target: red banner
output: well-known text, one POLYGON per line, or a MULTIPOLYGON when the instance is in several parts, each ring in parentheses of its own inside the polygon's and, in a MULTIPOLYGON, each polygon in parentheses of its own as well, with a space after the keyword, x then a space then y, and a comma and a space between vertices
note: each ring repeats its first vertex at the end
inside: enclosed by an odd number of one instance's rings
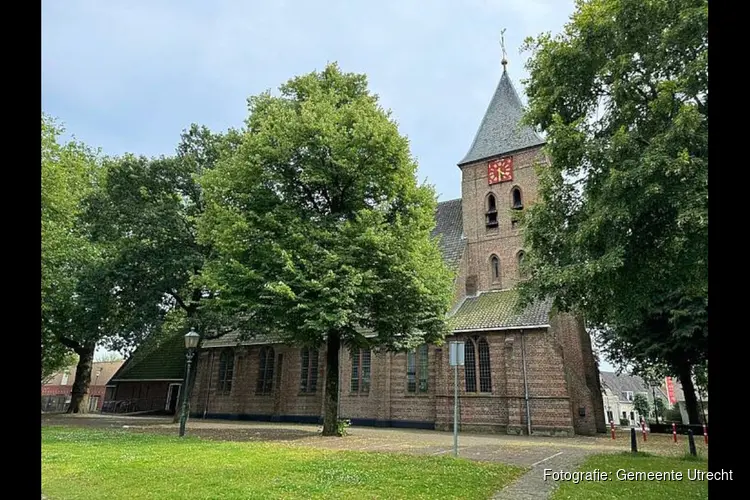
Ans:
POLYGON ((670 405, 674 405, 677 401, 675 396, 673 379, 670 377, 666 377, 666 384, 667 394, 669 401, 670 405))

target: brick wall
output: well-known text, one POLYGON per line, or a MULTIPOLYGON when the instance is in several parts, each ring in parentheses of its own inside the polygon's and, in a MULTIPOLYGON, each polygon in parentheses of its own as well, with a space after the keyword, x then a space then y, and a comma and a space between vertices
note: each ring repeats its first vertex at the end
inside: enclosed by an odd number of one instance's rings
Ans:
MULTIPOLYGON (((527 433, 526 388, 528 386, 532 433, 537 434, 573 434, 573 429, 567 383, 564 374, 562 353, 555 346, 555 340, 545 328, 522 331, 488 332, 484 334, 489 346, 492 377, 492 392, 488 394, 466 394, 464 368, 458 369, 460 427, 464 430, 469 430, 517 433, 527 433), (526 358, 526 378, 524 379, 523 350, 526 358)), ((443 373, 438 391, 436 409, 436 428, 448 430, 453 426, 453 372, 446 357, 439 368, 443 373)), ((465 340, 466 336, 448 337, 447 341, 458 339, 465 340)))
POLYGON ((274 344, 274 359, 273 390, 268 394, 261 394, 257 392, 261 346, 244 346, 230 349, 234 354, 234 367, 231 388, 228 392, 219 392, 219 360, 222 349, 212 349, 203 351, 198 355, 197 368, 197 376, 191 397, 191 413, 201 416, 208 416, 270 420, 294 419, 315 421, 322 414, 324 379, 325 350, 320 350, 317 367, 318 377, 315 392, 302 393, 300 389, 301 367, 300 349, 274 344))
MULTIPOLYGON (((577 377, 582 373, 566 366, 564 341, 570 343, 575 323, 565 318, 557 318, 558 327, 567 330, 554 332, 546 329, 484 333, 489 346, 492 379, 491 393, 485 394, 467 394, 465 390, 465 370, 459 367, 460 425, 462 430, 519 433, 528 432, 525 390, 528 385, 532 433, 537 434, 554 434, 591 433, 595 405, 586 399, 590 394, 577 377), (579 418, 576 413, 580 404, 587 407, 587 417, 579 418), (523 351, 526 357, 526 385, 524 381, 523 351)), ((300 394, 300 349, 278 345, 274 347, 276 363, 274 378, 274 392, 268 395, 256 394, 260 346, 234 348, 235 366, 231 391, 227 395, 218 393, 219 349, 207 350, 198 355, 198 374, 191 398, 191 412, 199 416, 271 420, 316 421, 323 416, 324 350, 320 351, 317 391, 312 394, 300 394), (278 371, 279 354, 283 359, 280 375, 278 371)), ((351 392, 351 353, 343 348, 340 355, 341 382, 340 417, 354 420, 354 424, 431 427, 446 430, 453 429, 453 369, 449 366, 447 345, 428 347, 428 390, 424 393, 410 393, 407 389, 407 354, 372 350, 370 389, 366 392, 351 392)), ((466 337, 448 337, 448 341, 466 337)))
POLYGON ((511 224, 511 190, 517 186, 521 191, 523 204, 525 208, 531 205, 537 197, 538 189, 538 180, 535 170, 536 163, 545 161, 540 149, 534 148, 514 155, 513 162, 514 177, 512 181, 491 185, 487 183, 487 161, 462 166, 462 184, 463 228, 467 239, 466 256, 467 260, 466 276, 478 276, 478 290, 503 289, 511 288, 518 282, 518 253, 523 247, 522 232, 511 224), (498 226, 494 228, 487 228, 485 222, 487 197, 491 192, 496 199, 498 226), (491 277, 490 258, 492 254, 498 255, 500 261, 501 279, 497 282, 491 277))
POLYGON ((559 313, 552 315, 551 322, 555 336, 561 347, 564 358, 564 365, 571 396, 571 412, 574 417, 574 424, 576 433, 583 434, 593 434, 599 432, 606 432, 605 417, 598 371, 593 355, 590 337, 583 326, 582 322, 572 315, 559 313))

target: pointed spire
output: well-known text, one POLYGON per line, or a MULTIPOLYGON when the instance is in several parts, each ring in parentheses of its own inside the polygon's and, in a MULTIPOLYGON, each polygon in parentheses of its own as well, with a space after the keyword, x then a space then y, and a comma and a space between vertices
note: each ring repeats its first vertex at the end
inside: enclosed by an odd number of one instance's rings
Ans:
POLYGON ((508 62, 505 47, 504 38, 504 34, 506 30, 505 27, 501 32, 501 38, 502 58, 501 63, 503 67, 503 72, 505 73, 508 62))
POLYGON ((466 164, 489 159, 509 153, 520 150, 543 145, 544 141, 532 128, 521 123, 524 112, 522 103, 507 73, 507 59, 505 51, 504 33, 503 29, 501 39, 503 72, 499 83, 491 100, 468 153, 457 165, 462 166, 466 164))

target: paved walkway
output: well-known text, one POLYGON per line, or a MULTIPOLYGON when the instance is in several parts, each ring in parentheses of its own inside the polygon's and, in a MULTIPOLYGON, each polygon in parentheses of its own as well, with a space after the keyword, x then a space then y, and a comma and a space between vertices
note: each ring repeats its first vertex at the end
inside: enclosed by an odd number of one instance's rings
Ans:
POLYGON ((560 452, 533 465, 530 471, 495 495, 492 500, 535 500, 548 499, 557 487, 557 483, 549 478, 545 480, 545 468, 554 471, 575 471, 585 460, 587 453, 569 450, 560 452))

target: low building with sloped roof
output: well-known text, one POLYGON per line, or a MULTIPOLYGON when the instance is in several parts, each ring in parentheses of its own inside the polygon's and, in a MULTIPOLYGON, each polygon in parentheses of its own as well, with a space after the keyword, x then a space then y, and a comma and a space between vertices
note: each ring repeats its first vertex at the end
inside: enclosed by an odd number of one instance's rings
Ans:
POLYGON ((107 398, 101 411, 112 413, 127 413, 148 412, 174 414, 178 410, 182 385, 185 378, 186 360, 183 333, 169 336, 157 336, 147 339, 126 361, 112 377, 108 384, 107 398))

